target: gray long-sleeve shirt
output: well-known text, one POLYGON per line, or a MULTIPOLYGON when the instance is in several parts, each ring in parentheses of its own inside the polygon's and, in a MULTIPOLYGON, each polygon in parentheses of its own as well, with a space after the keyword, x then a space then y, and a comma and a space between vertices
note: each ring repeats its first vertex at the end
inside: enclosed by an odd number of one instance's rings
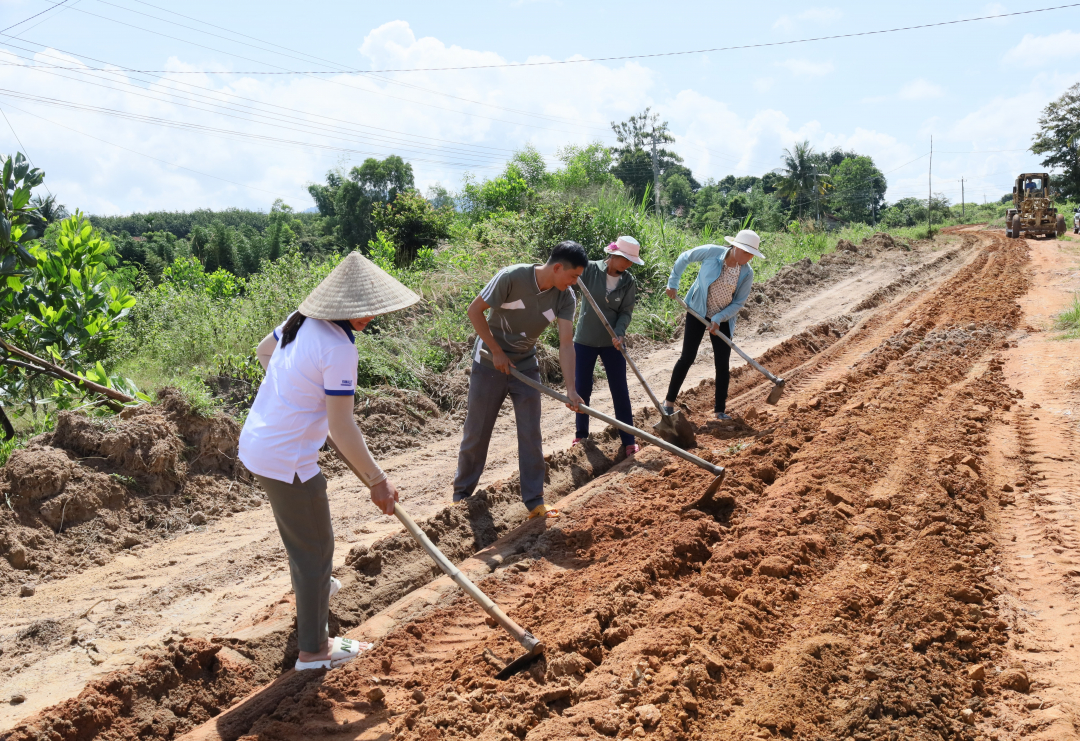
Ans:
MULTIPOLYGON (((629 271, 623 272, 615 288, 608 294, 606 286, 606 261, 590 261, 578 281, 579 289, 587 289, 600 307, 618 337, 624 337, 631 320, 636 300, 636 281, 629 271)), ((581 313, 574 333, 574 342, 591 347, 611 347, 612 343, 610 335, 596 315, 587 299, 583 299, 581 313)))

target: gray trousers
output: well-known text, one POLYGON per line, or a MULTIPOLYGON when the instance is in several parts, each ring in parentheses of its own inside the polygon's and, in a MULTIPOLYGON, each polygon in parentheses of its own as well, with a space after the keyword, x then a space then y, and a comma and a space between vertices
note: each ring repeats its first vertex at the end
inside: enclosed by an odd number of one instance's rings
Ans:
MULTIPOLYGON (((543 503, 543 488, 547 468, 543 456, 541 426, 541 393, 520 381, 474 360, 470 378, 467 415, 453 488, 453 500, 458 501, 474 493, 485 466, 492 432, 503 402, 509 393, 512 400, 516 419, 521 495, 525 506, 531 510, 543 503)), ((533 370, 523 374, 539 382, 539 371, 533 370)))
POLYGON ((255 475, 268 496, 283 543, 289 557, 291 579, 296 598, 298 646, 301 651, 317 653, 328 638, 329 593, 333 564, 334 540, 325 477, 320 473, 302 484, 297 475, 291 484, 255 475))

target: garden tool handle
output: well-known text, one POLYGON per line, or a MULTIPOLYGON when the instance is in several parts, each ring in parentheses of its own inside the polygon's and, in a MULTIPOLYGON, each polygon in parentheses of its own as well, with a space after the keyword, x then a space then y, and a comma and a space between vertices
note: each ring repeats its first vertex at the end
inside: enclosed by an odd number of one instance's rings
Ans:
MULTIPOLYGON (((770 372, 735 344, 725 335, 721 332, 712 333, 723 340, 730 348, 734 350, 750 365, 774 384, 782 384, 783 381, 770 372)), ((677 296, 675 300, 691 315, 704 324, 707 328, 711 328, 711 322, 707 320, 688 306, 682 298, 677 296)))
MULTIPOLYGON (((395 502, 394 513, 410 534, 436 563, 443 572, 447 575, 467 594, 483 608, 485 612, 510 634, 529 652, 536 653, 543 651, 543 644, 528 631, 524 629, 510 618, 483 592, 456 567, 431 541, 399 503, 395 502)), ((329 436, 326 442, 359 479, 360 474, 350 461, 343 455, 329 436)))
MULTIPOLYGON (((624 357, 648 395, 650 399, 662 416, 666 416, 659 401, 639 370, 627 351, 623 342, 618 349, 624 357)), ((618 339, 617 335, 606 319, 597 303, 588 288, 582 284, 581 291, 584 295, 605 328, 613 340, 618 339)))
MULTIPOLYGON (((580 411, 620 430, 636 436, 656 446, 674 454, 708 471, 718 477, 724 476, 725 468, 713 464, 659 438, 589 407, 584 404, 578 404, 580 411)), ((511 367, 511 375, 531 387, 565 404, 573 403, 568 397, 528 377, 511 367)), ((491 361, 491 355, 487 350, 482 348, 479 353, 491 361)))

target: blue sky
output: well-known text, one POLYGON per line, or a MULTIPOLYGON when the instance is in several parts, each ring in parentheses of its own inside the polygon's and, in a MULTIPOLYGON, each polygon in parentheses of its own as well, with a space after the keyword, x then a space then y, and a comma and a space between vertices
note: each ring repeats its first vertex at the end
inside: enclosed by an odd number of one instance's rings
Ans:
MULTIPOLYGON (((181 7, 163 0, 66 0, 0 0, 0 29, 45 10, 49 11, 0 35, 0 105, 51 188, 67 206, 94 213, 236 207, 267 208, 277 196, 300 210, 312 205, 305 186, 329 169, 396 152, 412 162, 419 186, 459 187, 466 172, 491 177, 514 150, 530 142, 552 160, 566 143, 613 142, 609 124, 650 106, 669 122, 679 151, 699 179, 762 173, 779 165, 782 149, 806 138, 819 150, 838 146, 870 155, 888 175, 890 200, 926 193, 929 138, 934 137, 934 189, 959 202, 962 176, 968 200, 996 199, 1009 190, 1016 172, 1039 169, 1038 159, 1027 151, 1041 108, 1080 78, 1080 7, 913 31, 792 45, 647 59, 463 71, 396 72, 377 75, 252 75, 252 71, 409 69, 605 57, 776 42, 1032 10, 1056 3, 907 2, 902 4, 680 3, 677 7, 631 2, 605 4, 541 0, 453 3, 212 2, 190 0, 181 7), (164 74, 133 74, 119 68, 169 71, 164 74)), ((6 122, 0 120, 0 147, 7 153, 19 148, 6 122)))

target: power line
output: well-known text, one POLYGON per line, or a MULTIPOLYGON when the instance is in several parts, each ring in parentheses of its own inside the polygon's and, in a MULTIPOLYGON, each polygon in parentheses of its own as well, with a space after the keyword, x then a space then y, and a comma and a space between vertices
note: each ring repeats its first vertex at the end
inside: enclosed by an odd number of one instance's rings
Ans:
MULTIPOLYGON (((504 68, 524 68, 657 58, 786 46, 831 40, 844 39, 911 31, 1042 13, 1080 7, 1080 2, 1050 7, 908 26, 775 42, 768 42, 693 50, 563 60, 443 67, 417 68, 391 68, 375 70, 349 70, 345 73, 364 75, 394 73, 452 71, 504 68)), ((339 71, 236 71, 222 74, 271 75, 303 74, 312 75, 343 74, 339 71)), ((139 70, 147 73, 207 74, 201 71, 139 70)))
MULTIPOLYGON (((36 168, 37 167, 30 156, 28 151, 18 135, 3 109, 0 107, 0 114, 2 114, 16 140, 20 146, 21 150, 26 156, 31 165, 36 168)), ((51 191, 44 183, 42 183, 51 196, 53 195, 51 191)))
POLYGON ((69 0, 61 0, 61 2, 55 4, 38 13, 1 30, 0 33, 3 33, 11 29, 23 24, 60 6, 65 4, 69 0))
MULTIPOLYGON (((515 125, 569 133, 574 133, 539 125, 501 119, 483 115, 466 113, 427 102, 406 98, 382 91, 359 87, 345 82, 318 76, 329 74, 351 74, 347 71, 319 72, 293 71, 269 62, 265 62, 158 31, 142 27, 113 18, 72 6, 71 10, 143 32, 148 33, 247 61, 263 64, 281 70, 280 74, 294 74, 321 79, 333 84, 366 93, 404 101, 415 105, 419 105, 472 117, 485 119, 515 125)), ((149 74, 172 74, 168 71, 129 70, 127 71, 149 74)), ((435 90, 426 92, 438 94, 435 90)), ((103 69, 93 71, 109 71, 103 69)), ((198 74, 208 74, 202 71, 198 74)))
MULTIPOLYGON (((343 127, 332 124, 327 125, 313 124, 306 119, 288 115, 276 114, 271 111, 263 111, 250 106, 222 101, 202 93, 184 93, 174 90, 161 90, 151 91, 138 87, 123 79, 115 80, 111 79, 107 81, 139 90, 128 94, 164 101, 166 99, 148 94, 153 92, 172 96, 181 100, 186 99, 181 95, 193 95, 199 98, 203 98, 210 102, 205 104, 217 108, 222 108, 236 112, 241 112, 265 117, 270 116, 324 129, 329 128, 341 131, 343 127), (247 110, 243 111, 236 111, 237 108, 247 110)), ((421 139, 454 145, 451 149, 463 147, 474 150, 487 150, 491 152, 511 152, 512 150, 484 145, 459 142, 420 135, 409 134, 330 117, 317 115, 284 106, 266 103, 232 93, 211 90, 214 94, 243 100, 265 108, 277 109, 337 123, 343 124, 347 127, 369 129, 375 131, 381 131, 415 139, 421 139)), ((72 70, 79 74, 96 79, 102 80, 107 79, 89 73, 86 68, 73 68, 56 65, 39 63, 30 65, 14 65, 37 71, 43 72, 84 84, 104 87, 111 90, 117 90, 117 88, 74 78, 50 70, 72 70)), ((422 143, 398 139, 379 134, 375 135, 385 139, 392 144, 409 147, 432 148, 422 143)), ((177 84, 202 90, 207 90, 201 87, 178 81, 172 81, 177 84)), ((117 75, 121 73, 118 69, 106 70, 105 74, 117 75)), ((197 110, 206 111, 206 109, 174 101, 178 105, 193 107, 197 110)), ((42 57, 57 59, 53 54, 41 53, 42 57)), ((30 49, 12 44, 12 47, 30 52, 30 49)), ((368 137, 374 136, 365 132, 355 132, 368 137)), ((17 58, 32 60, 15 54, 17 58)))
POLYGON ((13 105, 8 107, 39 119, 94 140, 164 164, 227 183, 272 195, 276 198, 282 198, 282 195, 260 188, 244 184, 177 164, 116 144, 71 127, 56 122, 13 105))

